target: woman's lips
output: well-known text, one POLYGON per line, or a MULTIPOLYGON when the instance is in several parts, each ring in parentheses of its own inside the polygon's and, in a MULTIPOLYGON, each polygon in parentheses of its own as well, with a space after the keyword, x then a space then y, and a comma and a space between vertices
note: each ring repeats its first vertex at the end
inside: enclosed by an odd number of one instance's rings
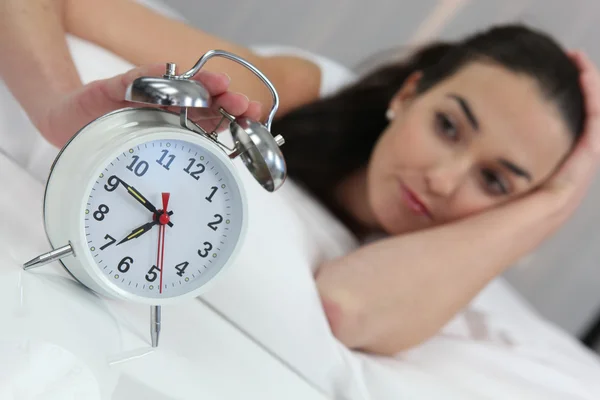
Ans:
POLYGON ((421 201, 408 187, 401 183, 400 182, 401 196, 402 200, 410 210, 414 213, 418 215, 425 216, 431 218, 431 214, 425 205, 421 201))

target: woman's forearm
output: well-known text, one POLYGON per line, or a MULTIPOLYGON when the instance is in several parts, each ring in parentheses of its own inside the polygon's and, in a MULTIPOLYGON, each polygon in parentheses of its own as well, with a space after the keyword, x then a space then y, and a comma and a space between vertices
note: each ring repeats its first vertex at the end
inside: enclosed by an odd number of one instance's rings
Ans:
POLYGON ((561 217, 541 196, 532 196, 453 223, 375 242, 341 258, 326 263, 319 269, 316 280, 333 333, 347 346, 384 354, 392 354, 421 342, 434 334, 476 295, 485 285, 524 255, 532 250, 560 225, 561 217))
MULTIPOLYGON (((179 73, 191 68, 201 55, 211 49, 220 49, 229 51, 251 62, 265 74, 277 88, 280 99, 279 115, 302 104, 316 99, 319 95, 320 79, 320 70, 315 64, 297 57, 261 57, 249 49, 213 35, 176 20, 168 18, 131 0, 67 0, 66 25, 69 32, 109 50, 135 65, 171 62, 177 63, 179 73)), ((270 92, 259 79, 242 66, 223 58, 214 58, 209 61, 203 69, 210 71, 227 73, 231 78, 230 90, 243 93, 252 100, 260 101, 264 105, 263 110, 266 115, 272 102, 270 92)))
POLYGON ((34 123, 41 118, 47 106, 58 96, 82 85, 67 46, 62 21, 62 0, 1 0, 0 5, 0 51, 3 55, 0 65, 0 75, 34 123))

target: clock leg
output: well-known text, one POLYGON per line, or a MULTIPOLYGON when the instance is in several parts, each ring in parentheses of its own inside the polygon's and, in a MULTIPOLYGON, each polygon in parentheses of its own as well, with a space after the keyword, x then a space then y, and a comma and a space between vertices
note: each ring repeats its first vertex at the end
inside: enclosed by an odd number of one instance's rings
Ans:
POLYGON ((38 267, 73 254, 74 253, 71 244, 66 245, 50 252, 41 255, 27 262, 23 265, 23 269, 26 270, 38 267))
POLYGON ((158 343, 161 326, 161 306, 151 306, 151 335, 152 347, 157 347, 158 343))

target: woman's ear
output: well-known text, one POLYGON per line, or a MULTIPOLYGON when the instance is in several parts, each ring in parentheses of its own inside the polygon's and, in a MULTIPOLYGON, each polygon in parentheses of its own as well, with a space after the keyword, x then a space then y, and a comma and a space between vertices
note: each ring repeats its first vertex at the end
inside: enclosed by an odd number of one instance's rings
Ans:
POLYGON ((387 114, 388 114, 388 117, 398 115, 411 101, 416 95, 419 82, 422 76, 423 75, 421 71, 415 71, 408 76, 404 82, 402 86, 396 93, 392 99, 389 106, 387 114))

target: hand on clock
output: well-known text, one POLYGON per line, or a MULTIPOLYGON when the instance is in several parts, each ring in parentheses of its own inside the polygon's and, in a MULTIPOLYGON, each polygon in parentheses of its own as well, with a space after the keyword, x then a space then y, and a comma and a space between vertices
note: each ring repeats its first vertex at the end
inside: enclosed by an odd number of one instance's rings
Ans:
POLYGON ((118 241, 117 246, 128 241, 139 237, 153 228, 153 226, 159 224, 158 218, 153 221, 145 224, 139 227, 132 230, 131 233, 119 242, 118 241))
POLYGON ((168 209, 168 205, 170 197, 170 193, 162 193, 163 214, 159 217, 160 225, 158 246, 157 265, 160 271, 160 286, 159 293, 162 293, 163 283, 164 256, 165 242, 165 226, 169 221, 168 209))
POLYGON ((132 186, 128 184, 120 178, 115 176, 116 179, 126 188, 128 193, 133 197, 147 209, 153 213, 157 213, 157 208, 138 191, 132 186))

